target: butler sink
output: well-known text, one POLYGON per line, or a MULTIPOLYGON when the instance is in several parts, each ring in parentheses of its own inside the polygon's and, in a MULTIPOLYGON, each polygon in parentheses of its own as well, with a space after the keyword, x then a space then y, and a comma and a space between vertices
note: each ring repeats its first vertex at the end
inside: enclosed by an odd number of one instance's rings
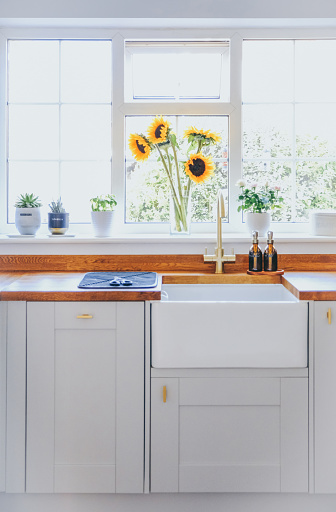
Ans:
POLYGON ((162 300, 151 304, 152 367, 159 368, 297 368, 307 366, 307 341, 308 307, 307 302, 300 302, 286 289, 280 284, 195 284, 177 285, 162 285, 162 300))

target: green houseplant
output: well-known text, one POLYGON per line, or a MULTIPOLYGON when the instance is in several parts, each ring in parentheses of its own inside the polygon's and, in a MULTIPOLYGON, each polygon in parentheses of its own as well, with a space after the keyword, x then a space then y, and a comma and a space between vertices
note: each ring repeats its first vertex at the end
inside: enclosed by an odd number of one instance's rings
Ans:
POLYGON ((113 217, 113 212, 117 203, 114 195, 108 194, 94 197, 90 199, 91 207, 91 218, 94 234, 97 237, 108 237, 111 232, 113 217))
POLYGON ((32 192, 32 194, 25 193, 18 196, 16 203, 14 205, 16 209, 15 218, 15 224, 17 229, 21 235, 35 235, 40 227, 41 223, 41 219, 40 208, 42 204, 38 196, 35 196, 32 192))
POLYGON ((54 235, 61 235, 65 234, 69 227, 69 213, 67 213, 62 203, 61 196, 56 201, 52 201, 49 205, 51 211, 48 214, 48 228, 50 232, 54 235))
POLYGON ((258 231, 260 236, 264 236, 269 228, 271 220, 271 215, 270 211, 277 208, 280 208, 283 202, 283 198, 279 194, 281 188, 278 186, 270 187, 267 181, 262 187, 255 183, 250 185, 246 184, 244 180, 240 180, 235 184, 241 189, 238 198, 241 203, 238 207, 238 211, 243 211, 245 214, 246 224, 249 232, 258 231))

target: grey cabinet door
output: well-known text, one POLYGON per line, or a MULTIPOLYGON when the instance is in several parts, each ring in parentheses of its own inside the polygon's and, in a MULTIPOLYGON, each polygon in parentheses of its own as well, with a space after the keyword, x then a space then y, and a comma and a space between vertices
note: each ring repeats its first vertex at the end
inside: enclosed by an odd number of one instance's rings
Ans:
POLYGON ((27 465, 26 486, 27 492, 94 493, 112 493, 116 492, 143 493, 144 385, 144 303, 29 303, 27 311, 27 465))
POLYGON ((6 310, 6 303, 0 303, 0 492, 5 492, 5 444, 6 422, 6 323, 7 319, 6 310))
POLYGON ((151 394, 152 398, 151 413, 151 492, 308 492, 308 378, 152 378, 151 394))
POLYGON ((314 427, 315 437, 314 441, 315 451, 315 493, 336 493, 336 373, 335 369, 336 359, 336 302, 328 302, 322 301, 315 303, 315 349, 314 372, 314 427))

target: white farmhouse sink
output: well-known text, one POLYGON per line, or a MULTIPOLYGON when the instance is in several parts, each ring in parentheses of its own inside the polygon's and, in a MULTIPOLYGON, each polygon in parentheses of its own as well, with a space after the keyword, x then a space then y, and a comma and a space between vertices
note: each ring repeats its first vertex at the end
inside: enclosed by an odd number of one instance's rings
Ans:
POLYGON ((163 285, 162 301, 151 303, 152 351, 152 366, 158 368, 262 368, 307 367, 307 335, 308 307, 306 302, 300 302, 287 290, 282 285, 272 284, 188 284, 184 285, 163 285))

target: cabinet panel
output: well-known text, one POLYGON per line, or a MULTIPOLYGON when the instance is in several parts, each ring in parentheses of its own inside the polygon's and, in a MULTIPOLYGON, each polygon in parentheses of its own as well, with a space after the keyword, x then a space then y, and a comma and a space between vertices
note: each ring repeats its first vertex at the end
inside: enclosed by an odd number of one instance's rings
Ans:
POLYGON ((6 452, 5 448, 6 418, 6 343, 7 321, 7 304, 3 302, 0 305, 0 492, 5 492, 5 456, 6 452))
POLYGON ((55 464, 84 465, 94 464, 115 465, 115 333, 107 330, 100 330, 98 337, 90 331, 80 330, 73 331, 67 330, 56 330, 55 343, 55 464))
POLYGON ((297 379, 263 378, 152 378, 152 403, 151 492, 308 492, 308 393, 307 378, 297 379), (166 403, 163 398, 163 387, 167 388, 166 403))
POLYGON ((162 379, 157 378, 152 379, 151 390, 151 395, 152 399, 151 406, 151 483, 150 488, 151 492, 178 492, 179 488, 179 418, 179 402, 178 389, 179 379, 169 378, 162 379), (167 390, 166 401, 163 399, 164 385, 167 390))
MULTIPOLYGON (((144 385, 144 303, 94 303, 88 312, 94 311, 100 327, 95 329, 82 327, 65 328, 73 322, 69 316, 68 303, 28 303, 27 373, 27 492, 83 492, 100 493, 123 492, 143 493, 144 385), (106 322, 115 325, 115 329, 103 328, 106 322), (66 314, 62 320, 62 311, 66 314)), ((81 304, 70 303, 71 314, 80 310, 81 304)))
POLYGON ((336 374, 335 370, 336 354, 336 302, 315 302, 315 338, 314 393, 315 423, 315 492, 320 493, 336 493, 336 434, 336 409, 335 405, 336 385, 336 374), (327 315, 329 308, 331 315, 329 324, 327 315))

